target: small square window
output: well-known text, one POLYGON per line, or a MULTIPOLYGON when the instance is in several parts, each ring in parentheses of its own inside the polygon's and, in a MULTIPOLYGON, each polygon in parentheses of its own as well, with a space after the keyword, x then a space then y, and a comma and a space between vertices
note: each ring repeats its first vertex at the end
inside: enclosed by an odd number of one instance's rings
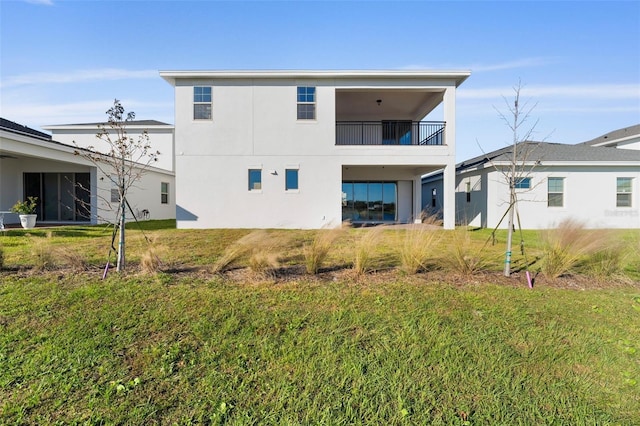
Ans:
POLYGON ((249 191, 260 190, 261 190, 261 169, 249 169, 248 174, 248 187, 249 191))
POLYGON ((290 190, 297 190, 299 189, 298 178, 298 169, 286 169, 285 174, 285 188, 287 191, 290 190))
POLYGON ((525 178, 516 178, 515 183, 515 189, 530 189, 531 185, 531 178, 527 177, 525 178))
POLYGON ((161 182, 161 204, 168 204, 169 196, 169 183, 163 182, 161 182))
POLYGON ((212 88, 207 86, 195 86, 193 99, 194 105, 194 120, 210 120, 212 117, 212 88))
POLYGON ((316 88, 312 86, 301 86, 297 88, 297 120, 314 120, 316 117, 316 88))
POLYGON ((632 178, 617 178, 616 193, 616 207, 632 207, 632 178))

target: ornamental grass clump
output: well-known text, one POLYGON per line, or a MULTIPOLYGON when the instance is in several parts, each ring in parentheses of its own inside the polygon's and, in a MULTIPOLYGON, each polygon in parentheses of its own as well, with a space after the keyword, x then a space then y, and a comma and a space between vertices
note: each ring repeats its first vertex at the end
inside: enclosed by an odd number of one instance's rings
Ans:
POLYGON ((247 254, 251 249, 251 241, 255 238, 255 234, 259 231, 255 231, 244 236, 227 246, 222 254, 211 267, 211 273, 222 273, 230 269, 231 266, 235 264, 238 260, 247 254))
POLYGON ((308 274, 317 274, 324 263, 330 252, 336 242, 344 232, 344 230, 341 226, 340 228, 330 229, 322 229, 317 231, 313 239, 303 247, 303 253, 305 264, 305 269, 308 274))
POLYGON ((289 248, 290 242, 287 235, 279 232, 271 233, 264 230, 253 231, 251 239, 251 248, 249 251, 248 266, 255 273, 271 277, 275 276, 276 272, 281 266, 282 253, 285 248, 289 248))
POLYGON ((628 256, 629 246, 615 239, 613 234, 609 231, 602 230, 597 232, 599 244, 597 248, 585 259, 584 266, 584 271, 589 275, 601 279, 622 274, 628 256))
POLYGON ((421 271, 427 270, 429 266, 435 259, 436 247, 439 241, 439 233, 437 229, 422 225, 414 225, 403 231, 404 235, 399 246, 400 266, 402 271, 408 274, 415 274, 421 271))
POLYGON ((353 266, 353 270, 359 275, 376 270, 378 260, 375 255, 380 244, 382 233, 385 228, 382 226, 377 226, 373 228, 358 230, 359 237, 355 243, 355 253, 353 266))
POLYGON ((79 272, 87 270, 87 262, 85 258, 83 253, 79 250, 68 247, 60 247, 55 250, 54 254, 56 259, 62 264, 71 269, 75 272, 79 272))
POLYGON ((451 271, 459 273, 463 275, 471 275, 486 268, 490 264, 490 260, 485 251, 483 246, 473 242, 468 228, 464 227, 459 227, 452 231, 451 230, 452 240, 449 244, 442 262, 443 266, 451 271))
POLYGON ((572 219, 568 219, 561 222, 556 228, 547 230, 541 233, 542 248, 542 257, 540 265, 541 273, 547 278, 552 280, 568 273, 582 260, 583 260, 603 246, 599 239, 599 234, 595 232, 586 230, 583 223, 572 219))
POLYGON ((36 271, 42 271, 53 268, 55 266, 54 255, 51 244, 52 233, 49 231, 45 239, 31 236, 31 253, 33 261, 33 269, 36 271))

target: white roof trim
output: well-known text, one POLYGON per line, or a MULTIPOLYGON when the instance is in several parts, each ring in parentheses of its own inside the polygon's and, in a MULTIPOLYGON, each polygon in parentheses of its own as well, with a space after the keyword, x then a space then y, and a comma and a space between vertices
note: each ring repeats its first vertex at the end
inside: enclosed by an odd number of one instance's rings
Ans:
POLYGON ((330 78, 429 78, 441 79, 454 78, 459 86, 472 72, 468 70, 212 70, 174 71, 168 70, 159 72, 160 76, 173 85, 176 79, 192 78, 276 78, 319 78, 323 79, 330 78))

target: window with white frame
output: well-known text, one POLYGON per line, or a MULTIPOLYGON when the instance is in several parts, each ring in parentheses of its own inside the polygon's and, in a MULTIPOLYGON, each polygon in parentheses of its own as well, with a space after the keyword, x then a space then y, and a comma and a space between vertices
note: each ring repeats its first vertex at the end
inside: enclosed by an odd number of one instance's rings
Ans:
POLYGON ((248 187, 249 191, 257 191, 262 189, 261 186, 261 169, 249 169, 248 172, 248 187))
POLYGON ((632 178, 625 177, 617 178, 616 187, 616 207, 632 207, 632 178))
POLYGON ((113 202, 119 202, 120 199, 119 194, 119 188, 118 179, 117 175, 111 175, 110 178, 111 183, 110 196, 110 201, 113 202))
POLYGON ((316 87, 312 86, 297 86, 297 120, 314 120, 316 117, 316 87))
POLYGON ((527 177, 522 177, 524 178, 516 178, 515 183, 515 189, 530 189, 531 185, 531 178, 527 177))
POLYGON ((161 182, 161 204, 168 204, 169 200, 169 183, 165 182, 161 182))
POLYGON ((548 207, 563 207, 564 203, 564 178, 560 177, 548 177, 548 207))
POLYGON ((209 86, 194 86, 193 100, 194 104, 194 120, 211 120, 212 116, 212 88, 209 86))
POLYGON ((286 169, 285 172, 285 190, 288 191, 294 191, 299 189, 298 176, 298 169, 286 169))

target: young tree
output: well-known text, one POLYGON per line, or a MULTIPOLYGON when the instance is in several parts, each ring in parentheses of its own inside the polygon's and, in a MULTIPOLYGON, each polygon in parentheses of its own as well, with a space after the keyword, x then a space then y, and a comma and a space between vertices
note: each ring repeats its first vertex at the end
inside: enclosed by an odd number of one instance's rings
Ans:
POLYGON ((518 196, 516 189, 519 182, 530 176, 537 162, 532 158, 536 147, 528 144, 538 123, 538 119, 531 126, 525 126, 537 104, 530 105, 529 100, 521 104, 520 97, 522 86, 520 80, 517 85, 513 87, 514 93, 513 105, 507 99, 503 98, 507 107, 508 113, 504 113, 496 109, 500 118, 512 132, 511 152, 508 167, 495 169, 502 173, 509 188, 509 199, 508 208, 506 214, 508 223, 508 227, 504 268, 504 276, 511 276, 511 261, 514 224, 514 214, 517 208, 518 196))
MULTIPOLYGON (((126 112, 119 100, 115 99, 112 107, 106 111, 108 118, 107 123, 98 126, 99 130, 95 137, 102 142, 97 146, 90 146, 85 149, 80 149, 77 144, 75 153, 91 162, 98 170, 112 182, 112 188, 117 187, 117 199, 118 204, 116 221, 119 234, 117 253, 117 272, 125 271, 125 226, 126 212, 128 205, 126 196, 129 190, 143 175, 151 164, 157 161, 160 152, 152 150, 146 129, 136 138, 129 136, 127 132, 127 124, 135 119, 135 112, 126 112)), ((103 200, 114 210, 110 200, 103 200)))

